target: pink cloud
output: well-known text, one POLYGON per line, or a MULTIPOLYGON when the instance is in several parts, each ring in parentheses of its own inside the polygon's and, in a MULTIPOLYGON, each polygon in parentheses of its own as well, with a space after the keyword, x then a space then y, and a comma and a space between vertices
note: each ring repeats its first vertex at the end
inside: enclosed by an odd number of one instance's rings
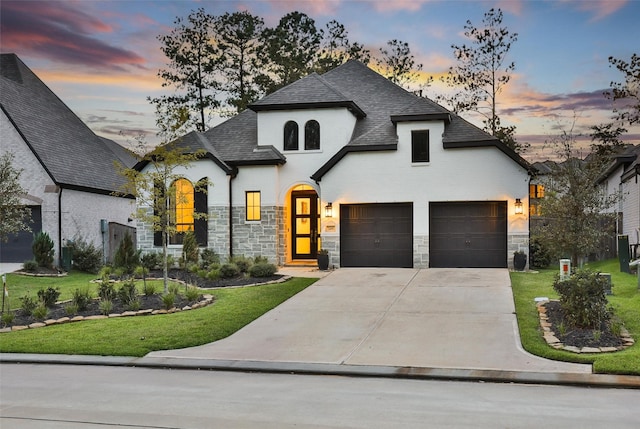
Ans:
POLYGON ((74 3, 58 2, 21 2, 4 0, 0 5, 1 9, 0 34, 3 52, 28 53, 55 61, 60 61, 103 69, 117 70, 129 65, 142 66, 145 62, 144 58, 129 50, 106 43, 94 37, 99 33, 109 33, 114 30, 110 25, 74 7, 74 3))
POLYGON ((628 2, 628 0, 592 0, 588 1, 578 0, 564 0, 577 9, 594 14, 590 22, 594 22, 604 18, 616 12, 624 7, 628 2))
POLYGON ((416 11, 420 10, 423 4, 427 3, 432 0, 384 0, 380 1, 374 1, 374 7, 376 11, 381 12, 386 12, 400 10, 416 11))
POLYGON ((293 11, 298 11, 312 15, 335 15, 340 4, 341 0, 315 0, 311 1, 283 0, 271 0, 270 2, 274 9, 286 13, 293 11))

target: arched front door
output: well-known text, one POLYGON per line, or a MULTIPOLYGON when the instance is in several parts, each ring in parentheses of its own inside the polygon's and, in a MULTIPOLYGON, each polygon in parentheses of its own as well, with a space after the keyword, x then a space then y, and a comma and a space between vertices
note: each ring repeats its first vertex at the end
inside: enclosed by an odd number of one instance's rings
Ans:
POLYGON ((312 190, 293 190, 291 193, 291 239, 292 259, 316 259, 319 245, 319 224, 320 220, 318 208, 318 197, 316 192, 312 190))

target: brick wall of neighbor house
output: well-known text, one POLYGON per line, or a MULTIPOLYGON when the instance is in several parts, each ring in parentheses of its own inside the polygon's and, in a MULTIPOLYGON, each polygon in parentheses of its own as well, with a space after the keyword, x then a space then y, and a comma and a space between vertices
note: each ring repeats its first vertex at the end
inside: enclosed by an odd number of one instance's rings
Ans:
POLYGON ((233 208, 233 249, 234 255, 243 255, 247 257, 263 256, 269 259, 270 262, 276 262, 278 258, 277 240, 278 234, 278 228, 277 207, 273 206, 263 206, 261 209, 261 221, 257 222, 246 222, 246 208, 243 206, 237 206, 233 208))
POLYGON ((63 212, 62 233, 63 244, 68 240, 73 240, 80 237, 86 241, 92 243, 97 247, 104 250, 108 249, 110 239, 106 233, 103 242, 103 235, 100 229, 100 220, 105 219, 109 222, 113 222, 128 226, 135 227, 135 221, 128 222, 135 210, 135 200, 122 198, 109 195, 102 195, 72 190, 62 189, 62 208, 63 212))

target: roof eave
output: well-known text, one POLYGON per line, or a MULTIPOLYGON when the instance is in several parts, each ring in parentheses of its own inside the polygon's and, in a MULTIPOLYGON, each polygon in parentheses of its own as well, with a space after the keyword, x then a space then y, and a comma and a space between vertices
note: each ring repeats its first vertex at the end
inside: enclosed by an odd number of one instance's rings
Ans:
POLYGON ((346 108, 358 118, 362 118, 366 117, 366 113, 353 101, 340 101, 336 102, 320 102, 298 103, 259 104, 252 104, 247 107, 256 112, 263 111, 295 110, 319 108, 325 108, 342 107, 346 108))
POLYGON ((407 122, 426 121, 430 121, 443 120, 446 124, 450 124, 451 120, 451 115, 448 113, 433 113, 431 114, 414 114, 402 115, 404 114, 391 115, 391 121, 395 124, 399 122, 407 122))

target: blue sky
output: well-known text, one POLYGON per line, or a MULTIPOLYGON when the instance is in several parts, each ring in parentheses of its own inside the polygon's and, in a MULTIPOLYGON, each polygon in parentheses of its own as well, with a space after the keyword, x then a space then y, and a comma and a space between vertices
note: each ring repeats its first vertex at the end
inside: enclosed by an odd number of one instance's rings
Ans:
MULTIPOLYGON (((501 8, 504 14, 503 25, 519 35, 509 54, 517 66, 511 81, 499 99, 499 111, 503 124, 517 126, 517 139, 533 143, 532 149, 525 157, 531 160, 546 158, 551 153, 541 145, 561 127, 567 128, 577 116, 575 132, 587 133, 589 126, 608 121, 611 115, 611 105, 602 95, 612 81, 622 81, 621 73, 609 67, 608 56, 628 60, 633 53, 640 53, 640 0, 493 1, 372 0, 368 1, 333 0, 283 1, 138 1, 124 0, 98 1, 78 0, 41 2, 2 0, 0 4, 0 51, 16 53, 66 103, 97 133, 123 143, 134 134, 143 133, 153 143, 155 126, 153 110, 145 98, 165 93, 155 73, 166 63, 156 37, 170 31, 177 16, 183 17, 201 6, 214 15, 245 9, 264 18, 267 26, 275 26, 282 16, 295 9, 315 18, 318 28, 334 18, 346 26, 351 40, 362 43, 375 54, 390 38, 406 41, 427 75, 441 76, 454 62, 451 46, 465 43, 463 28, 467 20, 479 26, 485 12, 492 8, 501 8)), ((425 94, 432 98, 447 90, 436 81, 425 94)), ((629 129, 626 140, 640 144, 640 128, 629 129)), ((480 126, 480 120, 472 115, 462 115, 480 126)))

